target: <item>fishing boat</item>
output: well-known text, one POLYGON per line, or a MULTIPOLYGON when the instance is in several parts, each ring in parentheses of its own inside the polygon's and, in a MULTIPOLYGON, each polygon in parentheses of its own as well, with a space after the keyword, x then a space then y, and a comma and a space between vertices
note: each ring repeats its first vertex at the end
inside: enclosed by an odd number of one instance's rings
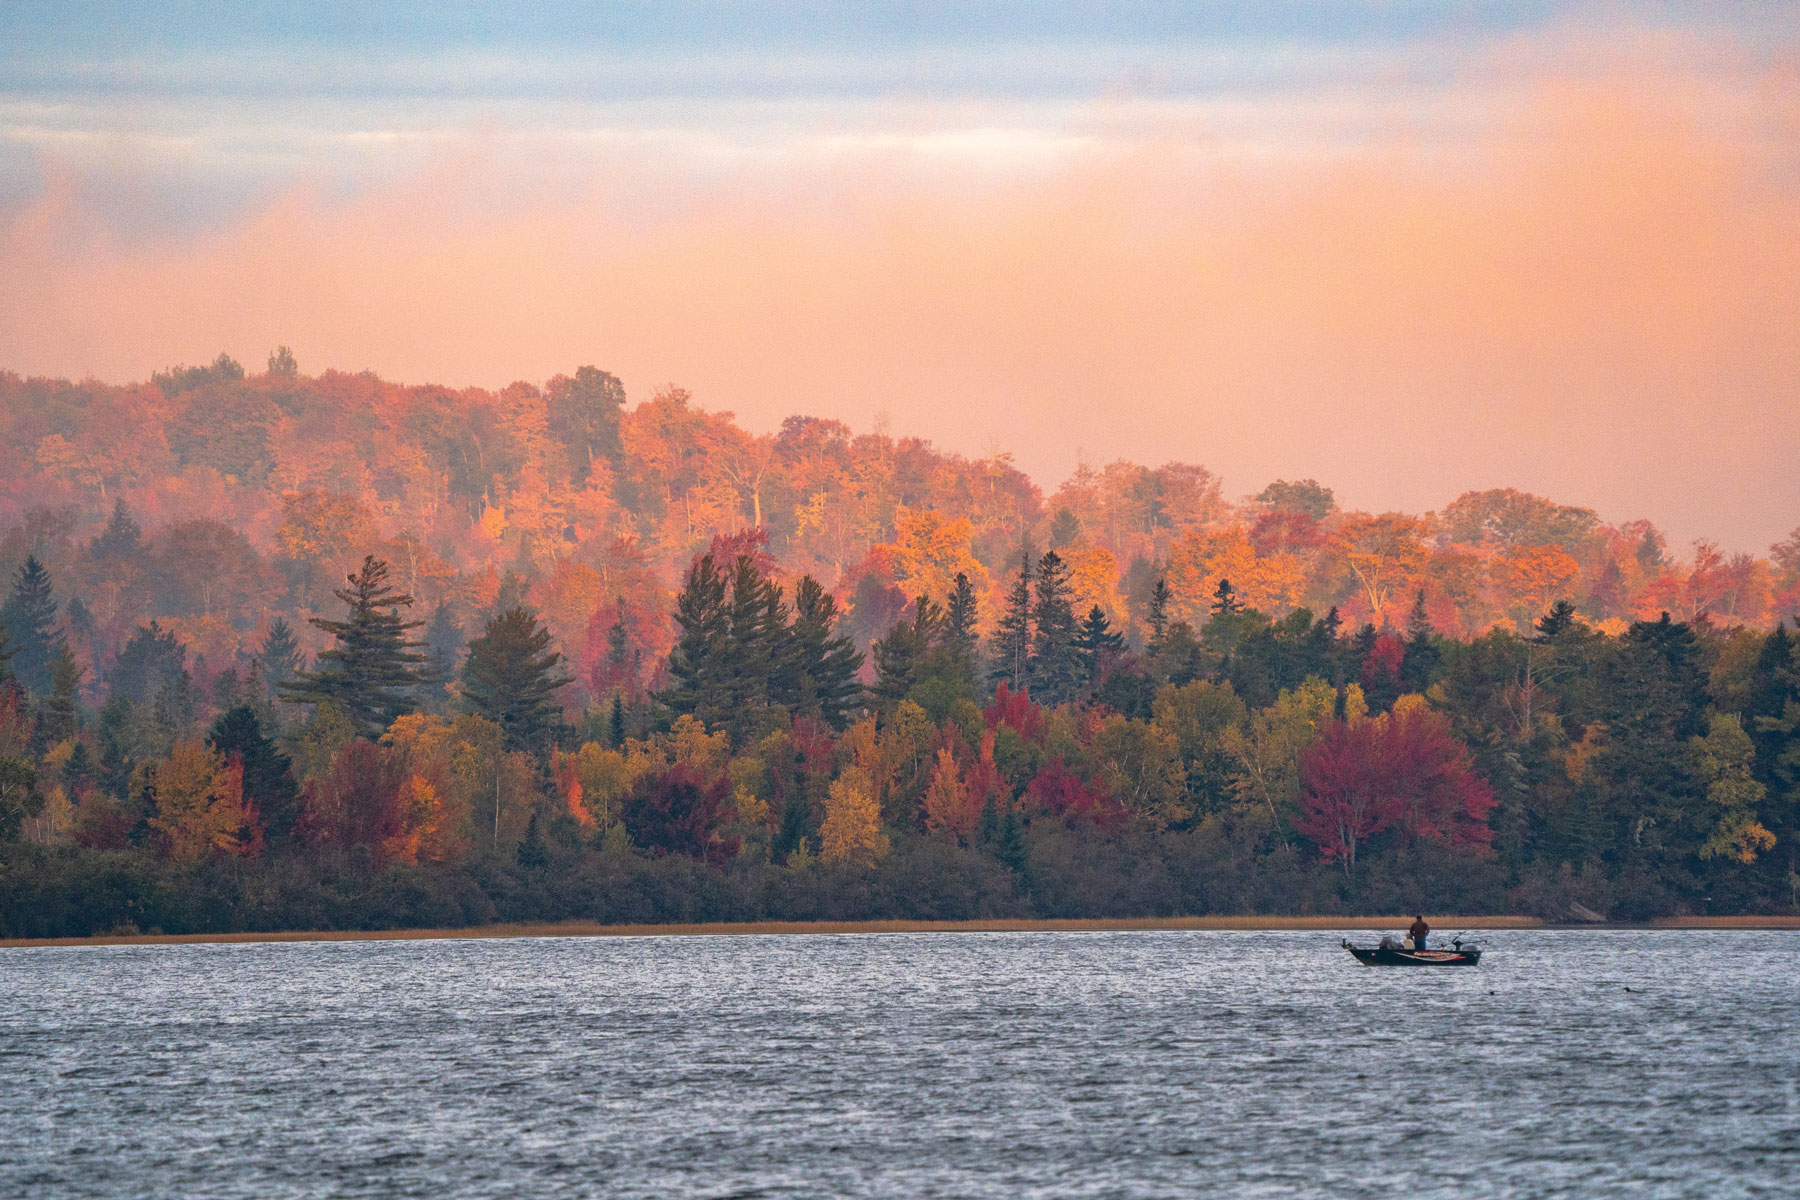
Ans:
POLYGON ((1406 942, 1401 942, 1389 937, 1383 937, 1375 947, 1361 947, 1342 939, 1341 945, 1365 966, 1474 966, 1479 963, 1482 952, 1478 945, 1464 944, 1459 937, 1452 940, 1450 949, 1413 948, 1406 942))

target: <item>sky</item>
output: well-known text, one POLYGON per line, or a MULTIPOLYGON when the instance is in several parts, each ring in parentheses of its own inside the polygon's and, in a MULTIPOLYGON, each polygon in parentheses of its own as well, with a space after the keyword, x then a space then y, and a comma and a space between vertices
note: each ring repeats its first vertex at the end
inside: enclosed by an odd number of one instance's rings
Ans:
POLYGON ((1081 463, 1201 461, 1238 497, 1279 478, 1319 478, 1350 508, 1431 511, 1471 488, 1516 486, 1620 520, 1649 516, 1680 546, 1700 537, 1758 553, 1800 524, 1800 24, 1793 4, 516 4, 26 4, 0 0, 0 370, 124 381, 226 351, 252 366, 286 343, 307 371, 369 369, 401 381, 496 386, 595 364, 618 373, 635 399, 671 382, 761 431, 800 411, 910 435, 974 456, 1005 452, 1049 490, 1081 463))

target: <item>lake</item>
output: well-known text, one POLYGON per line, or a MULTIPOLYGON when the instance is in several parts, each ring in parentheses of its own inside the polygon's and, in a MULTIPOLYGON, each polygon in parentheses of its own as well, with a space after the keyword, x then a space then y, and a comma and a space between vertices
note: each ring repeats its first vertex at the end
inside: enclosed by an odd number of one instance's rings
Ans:
POLYGON ((48 1197, 1041 1196, 1793 1196, 1800 1176, 1800 936, 1769 931, 1492 931, 1478 969, 1364 969, 1337 947, 1338 934, 1313 931, 824 935, 337 942, 0 950, 0 1195, 48 1197))

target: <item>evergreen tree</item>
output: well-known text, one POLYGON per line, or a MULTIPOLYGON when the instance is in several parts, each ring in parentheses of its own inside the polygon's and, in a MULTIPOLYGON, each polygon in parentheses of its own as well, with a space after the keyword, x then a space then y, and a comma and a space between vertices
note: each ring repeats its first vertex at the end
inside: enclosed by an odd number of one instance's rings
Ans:
POLYGON ((678 633, 665 667, 672 684, 658 697, 675 715, 694 715, 710 727, 724 724, 731 714, 726 707, 725 674, 732 623, 726 604, 727 579, 709 552, 693 563, 677 600, 674 615, 678 633))
POLYGON ((1214 599, 1211 605, 1211 613, 1215 616, 1228 616, 1243 611, 1243 606, 1236 594, 1236 590, 1227 578, 1221 577, 1215 590, 1214 599))
POLYGON ((1016 875, 1026 876, 1029 863, 1028 851, 1024 838, 1022 825, 1017 811, 1009 805, 1000 820, 998 833, 993 850, 996 860, 1016 875))
POLYGON ((52 686, 51 693, 41 707, 35 737, 45 746, 54 745, 74 737, 79 729, 78 692, 84 670, 77 662, 68 647, 59 646, 57 657, 51 666, 52 686))
POLYGON ((1024 690, 1028 682, 1027 674, 1032 644, 1032 560, 1028 549, 1022 556, 1019 576, 1009 593, 1006 611, 1002 616, 994 637, 993 679, 1006 682, 1013 691, 1024 690))
POLYGON ((1169 607, 1172 600, 1172 592, 1165 576, 1158 576, 1150 595, 1147 616, 1151 635, 1146 648, 1152 655, 1158 651, 1166 639, 1169 623, 1169 607))
POLYGON ((173 633, 162 629, 157 621, 137 628, 116 657, 108 681, 111 700, 153 706, 161 696, 176 689, 181 679, 186 676, 186 650, 173 633))
POLYGON ((1032 651, 1028 674, 1032 694, 1040 703, 1057 704, 1073 698, 1081 677, 1081 663, 1075 642, 1077 626, 1070 599, 1068 569, 1056 551, 1047 551, 1038 562, 1035 599, 1032 609, 1032 651))
POLYGON ((299 798, 290 759, 267 733, 255 710, 247 705, 240 705, 225 712, 216 720, 208 734, 207 743, 231 763, 240 764, 242 771, 242 792, 245 800, 253 803, 263 824, 265 839, 272 845, 292 840, 300 811, 299 798))
POLYGON ((623 699, 621 693, 615 692, 612 699, 608 730, 612 749, 623 750, 627 735, 623 699))
POLYGON ((52 687, 51 669, 65 643, 65 636, 56 624, 57 604, 53 596, 49 574, 35 555, 29 555, 21 568, 10 596, 0 610, 0 625, 4 625, 13 649, 11 671, 22 686, 34 696, 48 695, 52 687))
MULTIPOLYGON (((1531 640, 1543 643, 1552 642, 1555 638, 1573 628, 1578 621, 1575 606, 1565 598, 1555 602, 1552 606, 1535 624, 1535 635, 1531 640)), ((1415 606, 1415 613, 1422 611, 1423 595, 1422 590, 1415 606)))
POLYGON ((1431 623, 1423 589, 1418 589, 1409 617, 1401 671, 1403 689, 1408 692, 1422 693, 1429 687, 1441 661, 1441 651, 1431 623))
POLYGON ((117 564, 135 557, 142 548, 142 530, 133 517, 129 505, 121 498, 117 498, 106 526, 88 547, 91 558, 104 563, 117 564))
POLYGON ((977 632, 978 612, 978 599, 972 584, 966 573, 958 572, 944 610, 942 643, 948 648, 973 663, 979 651, 979 637, 977 632))
POLYGON ((877 680, 871 694, 881 712, 891 712, 920 680, 927 656, 938 643, 943 620, 943 610, 927 596, 921 595, 915 599, 912 619, 898 621, 884 638, 877 640, 871 647, 877 680))
POLYGON ((434 609, 424 635, 424 643, 432 679, 437 686, 432 689, 434 697, 443 686, 457 676, 457 658, 464 646, 463 632, 448 603, 440 602, 434 609))
POLYGON ((266 637, 256 656, 262 677, 269 686, 278 688, 290 682, 300 670, 303 657, 292 629, 282 617, 276 617, 271 620, 266 637))
POLYGON ((839 730, 845 727, 849 713, 858 705, 863 690, 858 677, 865 658, 849 638, 835 633, 837 614, 835 599, 810 576, 803 576, 795 588, 794 620, 789 633, 797 683, 793 704, 793 712, 817 716, 839 730))
POLYGON ((1083 678, 1087 687, 1093 688, 1103 666, 1123 651, 1124 637, 1111 630, 1110 623, 1103 610, 1095 604, 1084 619, 1075 639, 1075 645, 1082 666, 1083 678))
POLYGON ((558 670, 563 655, 550 649, 552 637, 529 608, 517 607, 496 616, 470 645, 462 674, 463 703, 469 710, 495 723, 503 730, 507 749, 547 754, 563 727, 562 709, 555 693, 572 679, 558 670))
POLYGON ((296 672, 294 679, 279 690, 284 699, 316 706, 328 702, 337 704, 349 719, 358 736, 375 739, 398 717, 416 710, 416 692, 427 680, 419 643, 406 636, 423 623, 403 620, 398 610, 412 606, 414 598, 388 585, 389 564, 367 555, 359 571, 348 578, 349 587, 333 592, 350 610, 347 621, 312 618, 311 623, 334 637, 336 644, 320 653, 315 670, 296 672))

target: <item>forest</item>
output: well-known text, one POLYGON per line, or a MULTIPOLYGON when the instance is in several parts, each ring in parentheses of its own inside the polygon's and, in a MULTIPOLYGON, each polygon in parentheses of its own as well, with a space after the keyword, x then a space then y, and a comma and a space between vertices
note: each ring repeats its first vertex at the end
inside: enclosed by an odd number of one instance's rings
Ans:
POLYGON ((1200 464, 1086 464, 1048 495, 1001 453, 974 460, 911 438, 798 415, 759 435, 672 385, 629 403, 622 381, 595 366, 497 391, 393 384, 367 372, 306 375, 284 346, 255 374, 226 355, 128 385, 0 375, 0 937, 414 927, 571 919, 631 921, 1514 911, 1563 922, 1800 911, 1800 528, 1762 556, 1670 545, 1650 520, 1608 524, 1593 511, 1508 489, 1468 492, 1429 514, 1347 512, 1317 480, 1282 480, 1234 497, 1200 464))

